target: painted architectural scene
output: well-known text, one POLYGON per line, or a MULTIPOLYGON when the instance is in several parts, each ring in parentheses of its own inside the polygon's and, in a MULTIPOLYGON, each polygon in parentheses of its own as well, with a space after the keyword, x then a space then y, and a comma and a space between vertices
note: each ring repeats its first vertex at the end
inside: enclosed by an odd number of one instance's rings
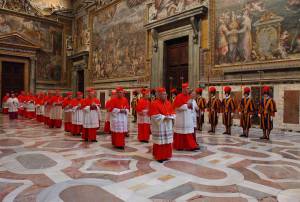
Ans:
POLYGON ((92 67, 95 68, 94 80, 98 80, 129 77, 140 76, 144 76, 148 73, 145 71, 145 61, 146 33, 143 27, 144 20, 143 20, 145 5, 143 4, 138 4, 130 8, 125 0, 123 2, 113 5, 104 10, 98 11, 92 18, 92 38, 91 49, 92 47, 91 61, 92 67))
POLYGON ((262 62, 276 60, 296 60, 300 58, 300 4, 298 0, 224 0, 220 1, 216 1, 216 20, 215 39, 215 64, 218 65, 240 64, 256 62, 262 62))
POLYGON ((52 23, 45 23, 40 21, 13 15, 6 15, 0 13, 0 35, 6 35, 12 33, 18 33, 27 39, 41 48, 38 54, 41 56, 37 58, 37 80, 55 81, 59 81, 61 78, 61 74, 63 62, 63 30, 61 26, 58 26, 52 23))
POLYGON ((168 17, 173 15, 178 14, 196 7, 198 7, 201 5, 207 4, 209 2, 206 0, 154 0, 149 4, 148 9, 148 14, 149 14, 148 18, 149 22, 151 22, 168 17))

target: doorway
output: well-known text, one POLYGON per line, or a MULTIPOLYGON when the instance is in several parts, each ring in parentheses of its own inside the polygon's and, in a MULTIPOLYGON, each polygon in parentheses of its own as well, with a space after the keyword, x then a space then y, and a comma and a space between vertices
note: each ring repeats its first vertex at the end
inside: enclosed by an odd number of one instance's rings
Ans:
POLYGON ((187 82, 188 82, 189 78, 188 77, 188 65, 189 67, 188 60, 189 56, 188 49, 188 36, 183 37, 170 40, 165 42, 165 56, 164 80, 164 84, 168 93, 169 93, 172 88, 181 89, 181 84, 187 82))
POLYGON ((77 73, 77 92, 79 91, 84 93, 84 70, 78 70, 77 73))
POLYGON ((25 90, 24 82, 25 68, 25 63, 12 62, 2 61, 2 65, 1 82, 1 99, 5 94, 5 93, 13 91, 17 93, 18 93, 21 91, 25 90))

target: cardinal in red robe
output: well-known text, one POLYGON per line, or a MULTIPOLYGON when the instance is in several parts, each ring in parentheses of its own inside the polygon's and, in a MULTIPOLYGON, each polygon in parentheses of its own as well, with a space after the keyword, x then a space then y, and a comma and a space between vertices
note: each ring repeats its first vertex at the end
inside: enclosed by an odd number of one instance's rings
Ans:
POLYGON ((64 128, 65 132, 69 132, 71 131, 72 121, 72 108, 71 104, 72 98, 72 92, 68 92, 67 91, 66 96, 63 101, 62 106, 64 113, 64 128))
POLYGON ((30 119, 34 119, 36 115, 35 112, 35 107, 36 97, 31 93, 30 93, 26 96, 25 100, 26 104, 26 110, 25 117, 30 119))
POLYGON ((20 95, 17 97, 19 101, 18 114, 18 115, 23 116, 24 116, 25 109, 24 108, 25 93, 24 91, 21 91, 20 95))
POLYGON ((88 141, 97 142, 96 137, 97 130, 99 129, 100 125, 100 113, 101 115, 100 109, 101 103, 100 105, 100 100, 96 97, 96 93, 93 89, 89 89, 88 94, 88 98, 85 99, 83 103, 82 110, 83 108, 83 126, 82 139, 86 141, 88 141))
POLYGON ((179 150, 187 150, 191 151, 200 149, 195 139, 194 131, 193 110, 193 105, 190 98, 189 91, 189 87, 187 83, 183 83, 185 84, 182 84, 182 93, 176 96, 173 105, 174 108, 176 113, 176 117, 174 127, 174 141, 173 145, 174 149, 179 150))
POLYGON ((83 121, 83 112, 82 107, 84 103, 83 94, 82 92, 77 92, 77 97, 71 100, 70 104, 72 107, 72 118, 71 133, 74 135, 79 135, 82 133, 83 121))
POLYGON ((151 103, 150 108, 149 114, 151 117, 151 128, 153 144, 153 155, 155 159, 161 163, 171 158, 172 156, 173 131, 173 121, 175 118, 175 113, 173 109, 172 105, 167 99, 167 94, 165 88, 157 88, 157 99, 151 103))
POLYGON ((55 95, 52 97, 51 101, 52 107, 50 113, 50 122, 49 127, 52 128, 61 128, 62 124, 62 105, 63 99, 61 95, 60 96, 60 91, 57 90, 55 95))
POLYGON ((150 91, 147 89, 143 89, 141 90, 142 96, 143 97, 139 99, 137 103, 136 109, 137 113, 138 132, 138 139, 140 142, 144 142, 148 143, 149 142, 150 134, 150 118, 149 113, 150 103, 149 98, 150 100, 150 91))
POLYGON ((44 96, 42 92, 40 93, 38 93, 37 96, 35 103, 36 111, 36 120, 39 122, 44 122, 44 118, 43 114, 44 112, 42 111, 44 111, 43 107, 44 103, 44 96))
POLYGON ((49 126, 50 120, 50 115, 51 107, 52 91, 48 91, 46 96, 44 98, 44 124, 49 126))
POLYGON ((109 112, 110 110, 110 126, 112 134, 112 145, 120 149, 124 149, 125 145, 125 137, 128 132, 128 121, 129 105, 128 101, 126 97, 124 97, 124 91, 122 87, 117 87, 119 88, 116 88, 117 95, 111 100, 110 107, 109 112))
POLYGON ((104 128, 104 133, 109 134, 111 133, 110 126, 110 115, 109 108, 110 110, 111 100, 116 96, 116 92, 114 89, 111 93, 111 98, 108 100, 107 101, 105 105, 106 113, 104 128))

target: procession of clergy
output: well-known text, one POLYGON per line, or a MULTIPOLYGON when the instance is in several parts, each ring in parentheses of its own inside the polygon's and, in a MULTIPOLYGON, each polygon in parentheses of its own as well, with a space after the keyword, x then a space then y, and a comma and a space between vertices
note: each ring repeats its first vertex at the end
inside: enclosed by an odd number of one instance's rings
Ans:
MULTIPOLYGON (((267 86, 263 87, 263 96, 259 105, 260 106, 256 106, 251 97, 251 89, 246 86, 243 90, 245 94, 236 108, 234 100, 231 96, 231 87, 224 87, 225 97, 222 101, 216 97, 216 87, 209 87, 209 99, 207 100, 201 96, 203 89, 199 88, 193 90, 189 89, 188 82, 182 85, 182 92, 177 95, 176 89, 171 90, 171 97, 169 102, 165 88, 158 88, 154 90, 140 89, 141 98, 137 98, 137 91, 131 104, 134 113, 133 114, 138 124, 138 141, 148 143, 151 133, 153 145, 153 155, 155 160, 162 162, 169 160, 172 156, 172 150, 198 151, 199 147, 196 137, 196 130, 202 130, 204 122, 204 113, 207 109, 209 122, 211 127, 210 133, 214 133, 217 125, 219 113, 223 113, 223 123, 226 128, 225 134, 231 135, 231 129, 233 118, 233 114, 238 107, 240 116, 240 121, 243 132, 242 137, 248 137, 252 117, 256 112, 260 116, 263 133, 262 139, 269 140, 270 134, 273 127, 273 117, 275 116, 276 108, 275 102, 270 96, 270 87, 267 86)), ((96 142, 96 135, 100 125, 101 114, 100 111, 100 101, 96 97, 96 92, 92 89, 88 89, 86 98, 83 98, 83 92, 77 92, 75 99, 70 91, 63 98, 59 91, 49 91, 46 93, 39 93, 36 95, 21 93, 17 96, 13 92, 6 95, 3 99, 3 112, 9 114, 10 119, 17 119, 19 115, 29 119, 35 119, 39 122, 42 122, 50 128, 61 128, 64 121, 64 130, 75 135, 81 135, 83 141, 87 141, 96 142)), ((121 86, 111 92, 111 97, 106 103, 105 109, 106 109, 104 132, 111 135, 112 145, 119 149, 124 149, 125 145, 125 139, 128 135, 128 118, 130 106, 121 86)))

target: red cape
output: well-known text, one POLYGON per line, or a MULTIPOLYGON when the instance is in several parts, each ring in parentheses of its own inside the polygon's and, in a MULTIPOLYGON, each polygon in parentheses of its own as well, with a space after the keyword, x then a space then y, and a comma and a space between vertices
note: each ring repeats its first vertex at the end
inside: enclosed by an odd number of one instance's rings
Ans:
POLYGON ((174 101, 173 105, 174 109, 181 107, 182 105, 187 104, 190 98, 190 97, 189 95, 185 95, 181 93, 182 94, 177 95, 174 101))
POLYGON ((150 101, 148 99, 142 98, 140 99, 139 99, 137 104, 136 109, 137 112, 141 112, 146 109, 149 109, 150 107, 150 101))
POLYGON ((162 101, 158 99, 154 101, 153 101, 150 106, 150 108, 149 115, 151 116, 161 114, 166 116, 175 114, 174 110, 171 103, 168 101, 162 102, 162 101))
POLYGON ((111 112, 114 108, 123 109, 128 109, 129 111, 129 104, 127 98, 124 97, 120 98, 114 97, 116 98, 112 98, 110 102, 109 111, 111 112))

